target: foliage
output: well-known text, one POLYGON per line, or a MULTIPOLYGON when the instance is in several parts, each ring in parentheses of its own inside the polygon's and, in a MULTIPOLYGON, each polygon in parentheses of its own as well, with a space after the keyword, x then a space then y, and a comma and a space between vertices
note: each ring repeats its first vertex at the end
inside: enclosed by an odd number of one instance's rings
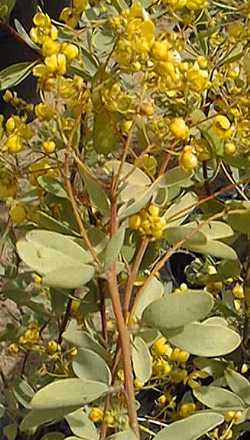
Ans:
MULTIPOLYGON (((1 242, 1 302, 16 305, 16 317, 2 332, 1 339, 16 362, 22 362, 22 373, 11 379, 1 373, 4 382, 0 413, 10 421, 3 431, 8 440, 14 440, 20 431, 25 438, 43 439, 132 440, 137 438, 161 440, 236 439, 249 428, 250 409, 249 356, 248 352, 250 300, 249 221, 250 216, 249 181, 250 150, 249 137, 249 67, 250 5, 248 0, 134 0, 73 0, 72 6, 62 9, 59 23, 38 9, 29 36, 18 22, 16 36, 38 53, 38 60, 13 65, 0 72, 0 85, 5 101, 13 105, 13 115, 6 120, 0 116, 0 198, 2 203, 1 242), (41 100, 37 105, 27 102, 10 89, 31 74, 36 78, 41 100), (186 284, 173 279, 168 266, 172 256, 182 249, 195 257, 185 269, 186 284), (71 430, 66 436, 56 429, 62 418, 71 430), (149 409, 143 399, 148 395, 152 404, 149 409)), ((0 1, 0 20, 7 21, 15 1, 0 1)))

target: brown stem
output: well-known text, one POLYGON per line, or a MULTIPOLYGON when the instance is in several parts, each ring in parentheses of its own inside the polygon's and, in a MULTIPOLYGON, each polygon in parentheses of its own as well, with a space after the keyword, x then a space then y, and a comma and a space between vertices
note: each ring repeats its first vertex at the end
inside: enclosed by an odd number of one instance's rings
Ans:
MULTIPOLYGON (((121 350, 125 381, 125 387, 127 402, 128 413, 130 425, 136 436, 139 438, 139 427, 137 417, 133 379, 132 361, 131 357, 130 342, 130 335, 123 314, 116 272, 116 263, 114 262, 107 274, 107 281, 112 304, 112 306, 115 317, 119 335, 119 339, 121 350)), ((118 225, 117 222, 117 204, 115 195, 113 192, 113 198, 111 206, 111 221, 110 236, 112 237, 116 233, 118 225)), ((113 185, 115 184, 113 179, 113 185)))
POLYGON ((138 274, 139 269, 146 250, 149 242, 148 238, 144 237, 141 241, 139 248, 134 261, 132 267, 130 274, 129 274, 126 286, 124 297, 123 311, 125 319, 126 321, 128 317, 128 315, 130 302, 134 283, 138 274))
POLYGON ((71 307, 72 303, 72 299, 70 298, 68 301, 66 309, 62 322, 60 326, 58 338, 58 344, 61 344, 62 342, 62 337, 68 323, 70 316, 71 307))
POLYGON ((124 319, 119 293, 116 274, 116 264, 114 263, 111 268, 107 275, 107 279, 114 313, 115 316, 119 334, 121 348, 123 364, 125 380, 125 385, 127 401, 129 419, 131 428, 139 439, 139 430, 135 400, 135 395, 133 381, 132 363, 131 358, 130 343, 130 339, 129 332, 124 319))

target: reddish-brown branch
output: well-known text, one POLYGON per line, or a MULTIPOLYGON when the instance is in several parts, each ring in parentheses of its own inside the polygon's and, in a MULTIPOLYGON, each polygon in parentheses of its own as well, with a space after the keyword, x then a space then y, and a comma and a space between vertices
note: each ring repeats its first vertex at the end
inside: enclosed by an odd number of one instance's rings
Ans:
POLYGON ((138 274, 142 260, 146 251, 149 241, 148 237, 144 237, 141 241, 140 245, 133 263, 132 266, 131 271, 128 277, 128 278, 124 295, 124 299, 123 310, 125 321, 127 320, 131 298, 134 283, 138 274))

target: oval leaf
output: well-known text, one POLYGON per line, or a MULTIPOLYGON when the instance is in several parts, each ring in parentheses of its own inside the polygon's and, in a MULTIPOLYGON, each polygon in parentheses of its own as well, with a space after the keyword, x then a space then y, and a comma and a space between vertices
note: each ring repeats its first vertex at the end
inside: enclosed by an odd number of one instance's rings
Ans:
POLYGON ((97 399, 108 391, 108 387, 106 384, 99 382, 83 380, 76 378, 68 378, 70 379, 58 380, 45 386, 36 393, 31 402, 32 409, 39 410, 46 410, 63 409, 65 414, 72 412, 73 410, 97 399))
POLYGON ((136 376, 142 383, 146 383, 150 378, 152 374, 152 358, 149 349, 147 345, 143 339, 137 336, 134 340, 133 342, 132 353, 132 358, 134 370, 136 376))
POLYGON ((184 440, 195 440, 206 434, 208 432, 224 422, 224 417, 219 414, 211 412, 204 412, 192 415, 182 420, 173 423, 169 426, 158 433, 154 438, 154 440, 175 440, 179 439, 184 440))
POLYGON ((105 361, 95 352, 88 349, 82 349, 77 351, 78 352, 72 364, 73 369, 76 375, 81 379, 86 380, 91 380, 106 383, 107 385, 111 383, 111 374, 109 369, 105 361))
POLYGON ((143 321, 150 326, 162 329, 169 329, 181 327, 190 322, 203 319, 212 309, 214 302, 212 296, 208 293, 201 290, 189 290, 182 294, 177 293, 169 294, 150 304, 145 310, 143 314, 143 321))
POLYGON ((170 337, 170 342, 182 349, 187 351, 195 355, 200 356, 211 357, 225 355, 232 352, 240 345, 241 341, 239 334, 229 328, 219 325, 205 325, 201 323, 194 323, 194 322, 187 325, 175 335, 170 337))
POLYGON ((70 414, 65 417, 67 422, 68 423, 73 434, 85 440, 98 440, 99 437, 97 431, 93 422, 91 421, 86 413, 84 413, 82 409, 78 409, 78 410, 70 414))
POLYGON ((231 390, 235 393, 248 405, 250 405, 250 384, 249 382, 244 376, 237 372, 229 368, 228 367, 225 371, 225 378, 227 383, 231 390))
POLYGON ((134 311, 134 315, 139 319, 141 319, 142 314, 148 305, 155 301, 163 296, 164 291, 164 287, 162 283, 155 277, 154 277, 143 291, 142 295, 140 296, 139 300, 136 304, 135 310, 134 311))
POLYGON ((215 386, 202 386, 194 390, 193 391, 195 397, 203 404, 209 408, 214 409, 219 411, 240 410, 244 409, 244 404, 242 400, 235 394, 228 390, 215 386))

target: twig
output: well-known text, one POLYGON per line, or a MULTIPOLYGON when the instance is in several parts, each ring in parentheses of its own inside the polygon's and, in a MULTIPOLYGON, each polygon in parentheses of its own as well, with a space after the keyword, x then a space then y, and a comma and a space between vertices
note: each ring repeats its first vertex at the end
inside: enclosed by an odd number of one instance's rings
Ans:
POLYGON ((62 322, 60 326, 58 338, 58 344, 61 344, 62 342, 62 337, 68 323, 70 316, 71 307, 73 299, 72 301, 71 297, 68 301, 66 309, 62 322))
POLYGON ((128 277, 128 278, 124 295, 123 313, 124 313, 125 320, 127 320, 132 292, 134 283, 138 274, 139 269, 146 250, 149 243, 149 239, 145 236, 141 241, 140 245, 133 263, 131 271, 128 277))

